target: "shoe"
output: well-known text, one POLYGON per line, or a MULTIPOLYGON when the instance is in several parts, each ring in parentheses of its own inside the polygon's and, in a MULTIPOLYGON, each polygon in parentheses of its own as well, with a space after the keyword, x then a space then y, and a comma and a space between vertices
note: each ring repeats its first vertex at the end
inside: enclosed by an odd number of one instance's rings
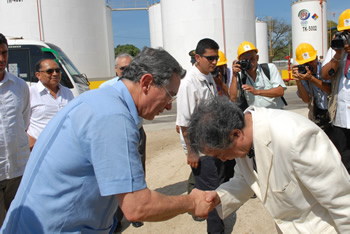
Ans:
POLYGON ((132 222, 132 226, 136 228, 138 228, 144 225, 144 223, 142 222, 132 222))

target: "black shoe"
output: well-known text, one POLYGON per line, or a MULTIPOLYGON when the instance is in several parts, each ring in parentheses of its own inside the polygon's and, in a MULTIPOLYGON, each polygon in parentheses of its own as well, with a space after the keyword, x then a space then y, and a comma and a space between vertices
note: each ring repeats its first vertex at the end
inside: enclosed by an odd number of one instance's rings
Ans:
POLYGON ((133 227, 138 228, 144 225, 144 223, 142 222, 132 222, 133 227))

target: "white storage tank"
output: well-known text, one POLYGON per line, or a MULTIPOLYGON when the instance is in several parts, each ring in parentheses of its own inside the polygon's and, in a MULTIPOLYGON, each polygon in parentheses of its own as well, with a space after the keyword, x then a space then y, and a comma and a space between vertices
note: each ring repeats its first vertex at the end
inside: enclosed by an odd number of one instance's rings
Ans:
POLYGON ((308 43, 312 45, 317 51, 318 56, 321 61, 325 58, 327 51, 327 27, 326 0, 321 1, 317 0, 300 0, 298 1, 292 1, 292 42, 293 58, 295 58, 295 51, 297 47, 300 43, 308 43), (322 5, 319 3, 322 2, 322 5))
POLYGON ((86 74, 89 80, 104 79, 110 78, 114 76, 114 48, 112 24, 111 19, 111 9, 106 5, 105 0, 48 0, 28 1, 24 0, 20 1, 5 1, 0 1, 0 22, 3 22, 0 27, 0 32, 9 37, 23 37, 27 39, 41 40, 55 44, 61 48, 73 62, 81 72, 86 74))
POLYGON ((256 48, 258 49, 259 59, 259 63, 268 63, 269 61, 268 41, 267 24, 266 22, 262 21, 256 20, 256 48))
POLYGON ((163 47, 162 23, 161 12, 161 8, 160 3, 156 3, 152 5, 151 5, 148 10, 149 16, 150 39, 150 46, 153 48, 163 47))
POLYGON ((162 17, 163 39, 164 49, 170 52, 180 63, 184 68, 189 69, 191 66, 188 52, 196 47, 198 41, 204 38, 210 38, 215 40, 219 45, 221 50, 225 53, 228 60, 228 65, 231 66, 232 61, 237 58, 237 49, 240 43, 246 40, 255 44, 255 13, 254 0, 223 0, 219 1, 207 0, 176 0, 161 0, 161 7, 162 17))

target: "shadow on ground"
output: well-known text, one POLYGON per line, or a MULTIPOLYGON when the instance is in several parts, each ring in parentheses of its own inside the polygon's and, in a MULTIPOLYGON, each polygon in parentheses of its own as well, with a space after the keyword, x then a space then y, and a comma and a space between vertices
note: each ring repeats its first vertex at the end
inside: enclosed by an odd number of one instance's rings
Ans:
POLYGON ((180 182, 155 189, 155 191, 156 191, 165 195, 180 195, 186 192, 187 192, 187 188, 188 180, 185 180, 180 182))

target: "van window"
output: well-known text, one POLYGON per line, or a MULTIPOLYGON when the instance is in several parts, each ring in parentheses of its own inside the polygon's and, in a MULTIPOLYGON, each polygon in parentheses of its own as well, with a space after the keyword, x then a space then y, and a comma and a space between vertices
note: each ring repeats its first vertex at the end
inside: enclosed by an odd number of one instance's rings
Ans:
POLYGON ((9 73, 21 78, 28 82, 31 82, 31 77, 30 66, 29 49, 9 49, 8 69, 9 73))
MULTIPOLYGON (((46 58, 54 59, 56 58, 52 53, 48 52, 42 52, 42 46, 34 45, 9 45, 8 71, 13 74, 23 79, 28 82, 33 83, 39 82, 35 75, 35 66, 37 62, 41 59, 46 58)), ((59 64, 62 70, 61 79, 61 84, 69 88, 73 88, 73 85, 70 80, 63 67, 59 64)))
POLYGON ((76 84, 77 83, 83 84, 89 86, 89 84, 87 80, 84 76, 84 75, 80 73, 66 54, 57 46, 53 44, 49 43, 47 43, 52 49, 56 51, 59 56, 60 60, 64 65, 67 69, 69 74, 70 74, 76 84))

